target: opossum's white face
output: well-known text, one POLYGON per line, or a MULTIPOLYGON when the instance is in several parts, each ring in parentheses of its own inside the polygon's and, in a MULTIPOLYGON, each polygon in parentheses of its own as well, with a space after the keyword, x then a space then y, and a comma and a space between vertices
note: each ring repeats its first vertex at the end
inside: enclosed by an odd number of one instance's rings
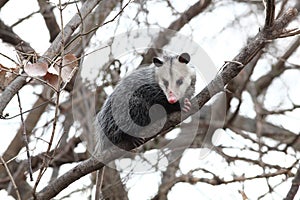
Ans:
POLYGON ((156 80, 161 88, 165 94, 169 103, 173 104, 184 97, 187 90, 192 84, 192 80, 195 76, 195 71, 191 67, 187 65, 190 61, 190 57, 188 53, 184 53, 179 56, 175 57, 164 57, 164 59, 154 58, 153 61, 154 65, 156 66, 155 71, 156 80))

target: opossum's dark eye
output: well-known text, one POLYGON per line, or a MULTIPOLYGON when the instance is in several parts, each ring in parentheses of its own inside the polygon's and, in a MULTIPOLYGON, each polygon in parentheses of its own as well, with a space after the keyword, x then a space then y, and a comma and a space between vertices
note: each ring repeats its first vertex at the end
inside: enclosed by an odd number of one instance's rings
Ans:
POLYGON ((165 87, 168 88, 169 84, 170 83, 166 80, 164 79, 162 80, 165 87))
POLYGON ((156 65, 154 66, 161 67, 163 65, 163 61, 162 61, 158 58, 154 57, 156 58, 153 58, 153 63, 156 65))
POLYGON ((177 80, 176 83, 179 87, 183 82, 183 79, 181 78, 177 80))

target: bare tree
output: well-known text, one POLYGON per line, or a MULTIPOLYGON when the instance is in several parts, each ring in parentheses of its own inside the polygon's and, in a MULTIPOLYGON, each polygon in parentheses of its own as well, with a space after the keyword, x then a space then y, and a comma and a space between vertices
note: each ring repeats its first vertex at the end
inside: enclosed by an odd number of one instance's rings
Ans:
MULTIPOLYGON (((131 187, 129 182, 139 175, 134 173, 134 163, 141 163, 157 178, 160 173, 160 182, 151 189, 158 188, 147 199, 172 199, 176 193, 183 191, 181 182, 195 188, 209 185, 214 186, 210 191, 204 190, 194 199, 225 197, 230 194, 246 199, 295 199, 299 186, 300 176, 298 159, 300 147, 298 118, 300 103, 298 99, 299 51, 299 14, 300 4, 298 0, 266 1, 244 1, 240 0, 220 1, 203 0, 192 3, 177 1, 131 1, 99 0, 58 2, 38 0, 36 4, 39 9, 27 14, 20 13, 20 19, 10 24, 4 15, 0 20, 0 37, 6 48, 0 49, 0 122, 6 132, 1 131, 6 145, 6 150, 2 152, 0 170, 0 188, 16 199, 32 199, 71 198, 75 195, 98 199, 130 199, 131 187), (177 51, 190 48, 185 39, 173 41, 179 35, 196 40, 209 53, 219 69, 212 79, 192 98, 192 110, 182 116, 177 112, 171 114, 161 130, 153 136, 153 129, 162 122, 158 121, 140 134, 150 135, 138 149, 126 140, 120 145, 126 152, 113 147, 102 152, 92 152, 95 146, 92 125, 94 114, 99 111, 109 92, 128 71, 151 63, 152 58, 173 45, 177 51), (20 31, 19 27, 31 21, 39 16, 45 24, 34 24, 47 32, 48 37, 31 39, 51 42, 44 52, 37 52, 32 41, 26 41, 22 36, 30 27, 20 31), (115 46, 121 39, 126 45, 127 55, 122 57, 115 46), (91 79, 82 76, 81 72, 91 64, 95 65, 91 79), (227 193, 215 195, 219 186, 229 187, 227 193), (146 44, 142 50, 132 42, 143 39, 146 44), (171 141, 175 141, 176 150, 166 148, 171 141), (14 122, 13 131, 6 131, 10 122, 14 122), (76 180, 91 174, 85 183, 76 180), (153 152, 158 156, 151 160, 146 155, 153 152), (188 130, 190 126, 197 127, 195 135, 188 130), (253 191, 252 185, 260 185, 261 190, 253 191), (98 61, 87 63, 88 57, 94 57, 98 61), (77 189, 63 190, 73 184, 77 189), (199 159, 199 155, 208 150, 208 154, 199 159), (6 135, 14 135, 13 140, 6 139, 6 135), (133 165, 119 164, 129 160, 133 165), (145 29, 139 33, 130 29, 145 29), (150 41, 143 38, 146 31, 150 41), (282 193, 282 187, 291 189, 282 193), (171 134, 176 130, 180 134, 171 134), (161 164, 165 158, 168 162, 161 164), (189 117, 189 122, 183 121, 189 117)), ((11 9, 9 4, 15 1, 0 1, 0 10, 11 9)), ((194 60, 199 60, 194 48, 189 50, 194 60)), ((16 5, 14 13, 23 10, 16 5)))

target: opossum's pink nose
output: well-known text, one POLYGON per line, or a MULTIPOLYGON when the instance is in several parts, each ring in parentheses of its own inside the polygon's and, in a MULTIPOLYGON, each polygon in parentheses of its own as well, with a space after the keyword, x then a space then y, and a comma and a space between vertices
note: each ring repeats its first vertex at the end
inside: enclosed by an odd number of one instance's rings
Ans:
POLYGON ((176 97, 172 91, 169 92, 168 102, 172 104, 176 103, 177 102, 177 98, 176 97))

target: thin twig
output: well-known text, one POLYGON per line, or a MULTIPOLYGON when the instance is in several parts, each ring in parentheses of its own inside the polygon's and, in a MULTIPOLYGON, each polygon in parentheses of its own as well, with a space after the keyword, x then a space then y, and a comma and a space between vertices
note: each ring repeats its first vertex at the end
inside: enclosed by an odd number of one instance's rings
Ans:
POLYGON ((6 162, 5 161, 1 155, 0 157, 1 161, 5 168, 7 172, 7 174, 8 174, 14 188, 16 192, 18 200, 21 200, 21 197, 17 186, 11 173, 8 167, 6 162))
MULTIPOLYGON (((12 28, 16 26, 25 20, 29 19, 31 17, 36 14, 40 13, 42 11, 40 10, 36 11, 35 11, 22 18, 21 18, 13 24, 10 26, 12 28)), ((74 1, 72 2, 67 2, 62 5, 68 5, 79 2, 80 1, 74 1)), ((53 9, 57 6, 53 6, 49 9, 53 9)))
POLYGON ((276 20, 278 18, 284 13, 286 5, 287 5, 288 1, 289 0, 283 0, 280 7, 279 11, 276 17, 276 20))
MULTIPOLYGON (((73 38, 65 45, 65 49, 69 47, 74 41, 80 37, 82 37, 91 33, 99 29, 99 28, 104 26, 114 21, 124 10, 131 2, 133 0, 130 0, 130 1, 126 3, 122 9, 110 20, 109 20, 102 24, 94 27, 88 31, 84 33, 81 33, 77 35, 73 38)), ((81 17, 83 16, 79 15, 81 19, 83 18, 81 17)))
POLYGON ((14 60, 8 56, 2 53, 0 53, 0 55, 6 58, 11 61, 17 65, 19 65, 19 63, 18 63, 14 60))
POLYGON ((105 169, 105 167, 101 168, 103 169, 97 170, 96 185, 95 196, 95 200, 99 200, 103 198, 101 198, 102 196, 102 189, 101 189, 103 184, 105 169))
POLYGON ((13 116, 9 117, 4 116, 0 116, 0 119, 7 120, 9 120, 17 117, 23 114, 30 112, 43 106, 46 104, 50 103, 52 101, 48 100, 46 102, 42 103, 41 104, 37 106, 22 112, 13 116))
POLYGON ((293 36, 298 35, 300 34, 300 30, 296 29, 282 33, 279 37, 280 38, 284 38, 293 36))
POLYGON ((231 63, 231 64, 235 64, 239 65, 239 67, 243 68, 244 66, 244 64, 240 62, 236 61, 232 60, 234 61, 224 61, 224 62, 223 66, 219 69, 218 74, 224 70, 226 69, 227 65, 231 63))
POLYGON ((31 17, 35 14, 39 13, 40 11, 41 10, 37 11, 31 13, 24 17, 20 19, 10 26, 12 28, 16 26, 25 20, 30 18, 31 17))
POLYGON ((33 174, 32 176, 33 172, 32 169, 31 156, 29 150, 28 137, 27 139, 26 126, 24 120, 24 118, 22 112, 21 100, 20 97, 19 92, 17 92, 17 98, 19 106, 20 116, 22 124, 23 130, 23 137, 25 145, 27 157, 28 165, 28 170, 30 178, 30 181, 33 181, 33 174))

